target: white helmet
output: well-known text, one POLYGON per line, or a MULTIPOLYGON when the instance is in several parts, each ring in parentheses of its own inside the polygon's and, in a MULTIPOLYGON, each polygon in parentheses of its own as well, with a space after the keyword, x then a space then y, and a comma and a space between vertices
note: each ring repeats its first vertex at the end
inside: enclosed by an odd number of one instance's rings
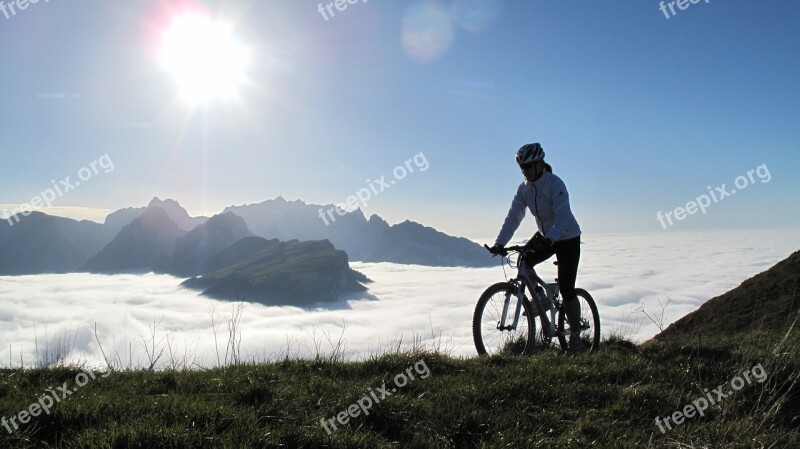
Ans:
POLYGON ((544 160, 545 153, 542 147, 539 143, 534 143, 530 144, 527 144, 523 146, 517 151, 516 156, 516 162, 520 165, 536 162, 544 160))

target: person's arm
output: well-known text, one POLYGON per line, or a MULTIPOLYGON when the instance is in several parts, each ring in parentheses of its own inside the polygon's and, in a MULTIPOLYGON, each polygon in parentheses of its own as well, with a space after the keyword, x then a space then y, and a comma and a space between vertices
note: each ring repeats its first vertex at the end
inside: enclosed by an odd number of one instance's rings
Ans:
POLYGON ((494 244, 504 246, 509 242, 520 225, 525 215, 526 206, 523 199, 523 182, 518 189, 512 201, 512 204, 499 234, 494 244))
POLYGON ((553 204, 553 210, 555 218, 552 228, 545 233, 544 238, 550 240, 551 243, 554 243, 560 239, 562 235, 567 233, 567 227, 570 220, 571 212, 569 201, 569 194, 563 181, 559 178, 554 178, 551 187, 551 196, 553 204))

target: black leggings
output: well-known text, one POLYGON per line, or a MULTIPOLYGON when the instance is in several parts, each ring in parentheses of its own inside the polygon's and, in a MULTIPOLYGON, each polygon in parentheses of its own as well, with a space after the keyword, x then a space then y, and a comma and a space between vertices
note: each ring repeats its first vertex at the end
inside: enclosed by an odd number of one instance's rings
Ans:
POLYGON ((563 299, 567 301, 575 299, 574 293, 578 267, 580 256, 580 236, 571 239, 555 242, 549 249, 539 252, 533 253, 524 260, 532 267, 548 259, 555 254, 558 262, 558 283, 563 299))

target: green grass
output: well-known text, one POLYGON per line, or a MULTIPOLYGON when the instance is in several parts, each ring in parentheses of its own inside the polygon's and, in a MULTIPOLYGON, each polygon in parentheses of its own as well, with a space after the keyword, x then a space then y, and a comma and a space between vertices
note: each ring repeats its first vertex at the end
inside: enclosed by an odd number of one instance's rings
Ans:
MULTIPOLYGON (((526 357, 460 359, 433 352, 391 353, 354 363, 332 360, 288 360, 199 371, 118 371, 92 381, 42 415, 10 434, 0 426, 0 448, 241 448, 433 448, 718 447, 723 448, 796 447, 800 442, 800 414, 798 332, 792 330, 783 344, 757 348, 676 346, 655 343, 640 347, 617 337, 606 341, 599 353, 575 357, 554 353, 541 353, 526 357), (720 384, 725 383, 760 362, 769 376, 763 383, 753 382, 707 411, 705 417, 695 417, 663 435, 654 422, 656 416, 666 417, 720 384), (372 407, 368 416, 358 416, 329 436, 323 429, 319 419, 333 417, 379 386, 393 386, 393 378, 423 359, 430 376, 416 379, 372 407)), ((27 408, 51 387, 74 384, 79 368, 22 369, 0 370, 0 416, 10 417, 27 408)))

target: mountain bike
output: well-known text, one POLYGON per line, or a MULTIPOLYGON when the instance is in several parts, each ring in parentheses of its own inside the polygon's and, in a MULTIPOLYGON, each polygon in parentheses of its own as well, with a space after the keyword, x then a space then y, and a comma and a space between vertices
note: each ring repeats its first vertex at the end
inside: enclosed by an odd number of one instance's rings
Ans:
MULTIPOLYGON (((496 283, 485 290, 478 300, 473 317, 473 338, 478 355, 517 354, 527 355, 532 353, 536 347, 543 349, 551 348, 554 335, 557 339, 561 350, 566 352, 572 329, 564 330, 568 324, 563 302, 559 297, 559 287, 557 281, 553 283, 546 283, 537 275, 535 269, 525 262, 524 254, 532 249, 522 246, 511 246, 503 249, 503 265, 507 263, 512 266, 512 258, 509 254, 516 255, 517 276, 505 282, 496 283), (540 320, 541 327, 538 334, 536 328, 536 318, 540 320), (531 302, 526 293, 526 289, 535 300, 531 302)), ((579 333, 587 351, 595 352, 599 349, 600 337, 600 322, 597 307, 591 295, 582 288, 575 291, 581 304, 581 313, 579 333)), ((488 251, 488 245, 484 245, 488 251)))

